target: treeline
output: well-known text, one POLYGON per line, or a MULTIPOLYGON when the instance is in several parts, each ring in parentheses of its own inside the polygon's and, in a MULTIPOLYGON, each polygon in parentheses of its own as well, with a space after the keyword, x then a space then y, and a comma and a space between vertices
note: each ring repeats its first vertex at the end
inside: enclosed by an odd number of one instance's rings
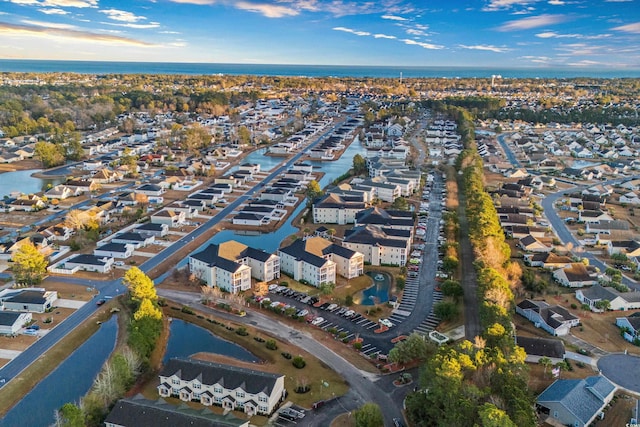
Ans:
POLYGON ((466 200, 466 214, 469 224, 469 237, 474 248, 478 281, 478 303, 480 307, 480 319, 483 333, 472 342, 466 341, 454 346, 442 346, 433 358, 428 360, 421 376, 422 390, 407 396, 407 415, 415 426, 463 426, 474 425, 486 427, 536 426, 533 397, 528 388, 528 374, 525 362, 526 353, 515 345, 514 334, 511 319, 514 303, 511 285, 516 283, 520 273, 519 267, 510 263, 510 251, 499 223, 495 208, 488 193, 484 190, 482 162, 474 146, 472 125, 467 113, 454 106, 459 128, 469 129, 464 151, 458 161, 459 170, 463 172, 462 182, 466 200))
POLYGON ((487 111, 479 112, 478 117, 482 119, 513 120, 521 120, 533 123, 559 123, 563 124, 578 123, 590 123, 605 124, 609 123, 615 125, 622 124, 626 126, 638 126, 640 122, 636 109, 625 106, 618 107, 614 106, 592 106, 594 107, 574 108, 560 108, 556 107, 539 109, 517 108, 502 109, 494 111, 487 111))
POLYGON ((127 345, 117 349, 104 366, 95 381, 90 391, 78 404, 68 403, 62 406, 56 414, 56 427, 95 427, 102 426, 107 415, 116 401, 124 396, 140 376, 150 371, 150 357, 156 346, 163 329, 162 313, 158 307, 158 298, 152 280, 136 267, 132 267, 125 275, 123 282, 129 289, 125 303, 133 315, 129 320, 127 331, 127 345))

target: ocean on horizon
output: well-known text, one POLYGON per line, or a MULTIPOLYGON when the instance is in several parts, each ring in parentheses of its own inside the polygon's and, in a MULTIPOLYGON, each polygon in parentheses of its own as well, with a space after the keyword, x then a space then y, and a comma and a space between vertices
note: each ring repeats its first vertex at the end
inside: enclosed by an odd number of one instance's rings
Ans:
POLYGON ((640 70, 599 70, 593 69, 521 68, 466 67, 379 66, 305 65, 198 63, 121 62, 95 61, 29 60, 0 59, 0 72, 30 72, 37 73, 64 72, 86 74, 131 74, 238 75, 291 76, 310 77, 399 78, 402 74, 402 78, 489 78, 493 75, 499 75, 505 78, 545 78, 562 79, 583 77, 608 79, 613 78, 640 78, 640 70))

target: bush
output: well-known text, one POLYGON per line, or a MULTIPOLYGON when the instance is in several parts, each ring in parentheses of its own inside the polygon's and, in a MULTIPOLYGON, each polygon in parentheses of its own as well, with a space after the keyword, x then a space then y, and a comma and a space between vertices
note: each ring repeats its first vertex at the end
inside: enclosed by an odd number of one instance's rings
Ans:
POLYGON ((183 306, 181 310, 181 312, 187 314, 192 315, 196 313, 190 308, 186 306, 183 306))
POLYGON ((353 305, 353 296, 351 295, 347 295, 345 298, 345 306, 349 307, 353 305))
POLYGON ((289 286, 288 282, 284 281, 282 281, 281 283, 280 281, 280 286, 288 287, 289 286))
POLYGON ((271 339, 266 341, 266 348, 270 350, 277 350, 277 344, 275 340, 271 339))
POLYGON ((569 306, 573 309, 577 309, 577 305, 574 303, 573 303, 569 306))
POLYGON ((284 358, 288 360, 292 359, 292 355, 290 353, 286 352, 282 352, 281 354, 284 358))
POLYGON ((305 367, 306 366, 306 362, 302 356, 295 356, 292 361, 292 365, 298 369, 301 369, 305 367))
POLYGON ((249 334, 246 328, 244 327, 240 327, 234 332, 237 334, 241 336, 247 336, 249 334))
POLYGON ((255 339, 254 340, 260 343, 262 343, 266 341, 262 338, 257 336, 253 338, 255 339))
POLYGON ((362 342, 355 342, 353 345, 353 346, 355 350, 359 351, 361 350, 363 345, 362 346, 362 342))
POLYGON ((294 389, 295 393, 299 394, 303 394, 309 392, 311 388, 310 387, 309 385, 304 385, 306 386, 298 386, 294 389))

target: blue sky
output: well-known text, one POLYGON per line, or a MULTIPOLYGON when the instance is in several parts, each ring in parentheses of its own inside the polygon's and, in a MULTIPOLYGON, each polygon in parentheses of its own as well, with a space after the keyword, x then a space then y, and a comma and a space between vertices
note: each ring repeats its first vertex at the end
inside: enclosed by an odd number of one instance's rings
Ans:
POLYGON ((128 61, 356 65, 456 66, 640 69, 640 0, 373 0, 369 1, 347 0, 0 0, 0 59, 50 59, 128 61))

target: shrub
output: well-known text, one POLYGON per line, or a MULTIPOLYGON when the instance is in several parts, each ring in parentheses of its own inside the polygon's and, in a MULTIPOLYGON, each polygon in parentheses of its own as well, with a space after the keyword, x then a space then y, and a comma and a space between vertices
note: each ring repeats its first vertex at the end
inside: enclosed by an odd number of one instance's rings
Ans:
POLYGON ((351 295, 347 295, 345 298, 345 306, 349 307, 353 305, 353 296, 351 295))
POLYGON ((266 348, 270 350, 277 350, 277 344, 275 340, 271 339, 266 341, 266 348))
POLYGON ((281 354, 285 359, 289 360, 293 357, 292 356, 290 353, 286 352, 282 352, 281 354))
POLYGON ((257 336, 253 338, 255 339, 254 340, 260 343, 262 343, 266 341, 262 338, 257 336))
POLYGON ((196 313, 190 308, 186 306, 183 306, 181 310, 181 312, 187 314, 192 315, 196 313))
POLYGON ((249 334, 246 328, 244 327, 240 327, 235 331, 237 335, 243 336, 247 336, 249 334))
POLYGON ((298 369, 301 369, 305 367, 306 366, 306 362, 302 356, 295 356, 292 361, 292 365, 298 369))
POLYGON ((288 287, 289 286, 288 282, 284 281, 282 281, 281 283, 280 281, 280 286, 288 287))
POLYGON ((294 389, 295 393, 299 394, 303 394, 309 392, 310 390, 310 386, 308 385, 304 385, 306 386, 298 386, 294 389))
POLYGON ((353 345, 353 346, 355 350, 359 351, 361 350, 363 345, 362 346, 362 342, 355 342, 353 345))
POLYGON ((573 309, 577 309, 577 305, 574 303, 573 303, 569 306, 573 309))

